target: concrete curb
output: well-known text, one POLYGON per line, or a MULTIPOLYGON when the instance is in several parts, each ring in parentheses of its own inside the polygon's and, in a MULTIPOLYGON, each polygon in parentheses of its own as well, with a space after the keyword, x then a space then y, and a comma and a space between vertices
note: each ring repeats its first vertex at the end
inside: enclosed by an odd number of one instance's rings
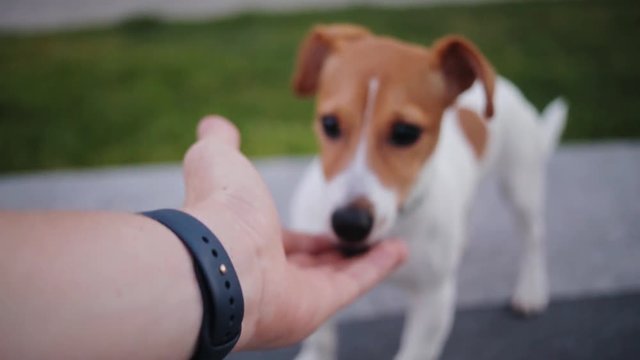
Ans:
POLYGON ((396 1, 388 0, 218 0, 186 0, 178 1, 160 0, 112 0, 108 1, 90 0, 21 0, 19 1, 0 2, 0 29, 24 32, 55 30, 111 24, 136 16, 154 16, 162 19, 177 20, 213 19, 248 12, 285 12, 320 9, 334 9, 355 6, 376 6, 397 7, 422 5, 427 6, 433 5, 474 4, 493 2, 505 2, 509 0, 401 0, 396 1))

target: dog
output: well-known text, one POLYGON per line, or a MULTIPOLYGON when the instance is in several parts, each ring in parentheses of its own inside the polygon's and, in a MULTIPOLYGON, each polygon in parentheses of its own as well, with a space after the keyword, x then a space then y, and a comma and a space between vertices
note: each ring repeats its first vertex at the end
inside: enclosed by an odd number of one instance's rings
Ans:
MULTIPOLYGON (((544 201, 546 164, 564 130, 568 107, 562 98, 555 99, 540 114, 511 82, 495 74, 491 65, 474 44, 460 36, 447 36, 437 40, 428 48, 373 34, 367 28, 346 24, 314 26, 300 47, 292 85, 297 96, 316 96, 316 113, 313 127, 319 141, 320 154, 308 167, 292 198, 291 225, 294 230, 330 236, 344 252, 353 254, 363 251, 386 238, 395 237, 407 240, 409 260, 391 277, 408 292, 409 305, 397 360, 429 360, 439 356, 451 328, 456 300, 456 274, 466 241, 466 224, 471 203, 479 181, 488 170, 496 172, 515 211, 524 239, 519 275, 511 301, 513 309, 525 314, 534 314, 545 310, 549 298, 544 239, 544 201)), ((329 322, 305 341, 297 360, 326 360, 336 358, 336 325, 329 322)))

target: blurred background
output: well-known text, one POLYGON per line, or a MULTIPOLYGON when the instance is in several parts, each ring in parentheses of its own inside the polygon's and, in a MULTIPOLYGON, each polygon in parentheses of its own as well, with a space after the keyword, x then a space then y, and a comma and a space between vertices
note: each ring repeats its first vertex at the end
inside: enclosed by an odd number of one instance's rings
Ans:
MULTIPOLYGON (((513 80, 539 109, 560 94, 570 102, 570 114, 561 149, 550 164, 548 219, 553 304, 545 316, 523 322, 502 311, 514 281, 519 245, 509 209, 504 209, 492 184, 483 185, 471 224, 472 241, 461 272, 458 318, 443 359, 640 359, 640 190, 640 65, 640 3, 636 0, 589 1, 285 0, 181 0, 0 0, 0 208, 59 208, 137 210, 179 205, 182 195, 179 161, 194 138, 195 123, 205 114, 216 113, 229 117, 242 130, 242 150, 254 160, 273 192, 285 222, 289 194, 316 145, 311 129, 313 101, 294 98, 289 85, 297 46, 314 23, 351 22, 365 25, 375 32, 427 45, 443 34, 460 33, 474 41, 501 74, 513 80)), ((394 289, 382 287, 342 314, 340 359, 390 359, 397 348, 405 298, 394 289)), ((277 351, 235 355, 234 359, 291 359, 297 347, 277 351)))
POLYGON ((426 45, 445 33, 460 33, 475 41, 501 73, 514 81, 539 108, 560 93, 571 102, 571 117, 564 137, 565 141, 594 141, 640 137, 640 125, 636 112, 640 91, 639 7, 637 1, 552 1, 483 3, 464 5, 414 1, 402 7, 395 1, 376 1, 394 7, 362 6, 365 1, 215 1, 191 0, 176 2, 143 0, 102 2, 95 0, 2 0, 0 46, 0 172, 172 161, 179 160, 193 138, 194 125, 203 114, 220 113, 230 117, 242 130, 244 151, 251 156, 310 154, 316 149, 310 126, 313 103, 292 97, 289 84, 296 47, 311 26, 319 22, 355 22, 369 27, 375 32, 426 45), (265 12, 271 2, 275 11, 265 12))

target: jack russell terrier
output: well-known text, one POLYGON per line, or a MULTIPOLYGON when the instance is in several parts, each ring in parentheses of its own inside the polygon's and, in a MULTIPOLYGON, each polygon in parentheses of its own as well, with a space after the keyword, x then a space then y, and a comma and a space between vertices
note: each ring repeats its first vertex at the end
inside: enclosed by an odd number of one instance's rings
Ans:
MULTIPOLYGON (((295 230, 332 236, 346 253, 363 251, 385 238, 397 237, 407 241, 410 257, 393 277, 408 292, 410 300, 397 360, 425 360, 438 358, 450 330, 455 308, 457 268, 465 245, 468 213, 479 180, 487 170, 496 171, 516 212, 525 242, 518 280, 511 302, 515 310, 527 314, 543 311, 549 300, 544 243, 544 205, 546 164, 560 137, 566 120, 567 106, 562 99, 553 100, 540 115, 511 82, 495 75, 491 65, 472 43, 458 35, 440 38, 430 48, 409 44, 387 37, 376 36, 361 26, 338 24, 315 27, 301 45, 293 80, 294 91, 301 96, 315 95, 317 103, 314 127, 321 149, 320 156, 309 166, 293 197, 291 225, 295 230)), ((326 360, 336 358, 336 330, 331 321, 306 341, 297 360, 326 360)))

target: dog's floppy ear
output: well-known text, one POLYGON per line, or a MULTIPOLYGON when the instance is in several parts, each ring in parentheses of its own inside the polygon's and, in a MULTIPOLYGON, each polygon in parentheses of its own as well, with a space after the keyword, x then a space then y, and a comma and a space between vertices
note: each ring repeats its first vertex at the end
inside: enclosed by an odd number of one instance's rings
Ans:
POLYGON ((432 47, 432 54, 435 62, 435 66, 440 69, 444 78, 446 85, 446 98, 449 104, 454 102, 457 97, 471 86, 476 79, 480 80, 483 84, 486 100, 485 111, 484 115, 488 119, 492 117, 494 112, 493 99, 495 80, 495 74, 493 69, 487 60, 475 46, 471 42, 460 36, 447 36, 436 41, 432 47))
POLYGON ((330 25, 319 25, 314 27, 301 44, 298 55, 296 68, 293 78, 292 86, 295 93, 301 96, 309 96, 315 94, 318 86, 319 78, 323 65, 328 56, 345 44, 362 38, 370 35, 370 31, 361 26, 346 24, 334 24, 330 25))

